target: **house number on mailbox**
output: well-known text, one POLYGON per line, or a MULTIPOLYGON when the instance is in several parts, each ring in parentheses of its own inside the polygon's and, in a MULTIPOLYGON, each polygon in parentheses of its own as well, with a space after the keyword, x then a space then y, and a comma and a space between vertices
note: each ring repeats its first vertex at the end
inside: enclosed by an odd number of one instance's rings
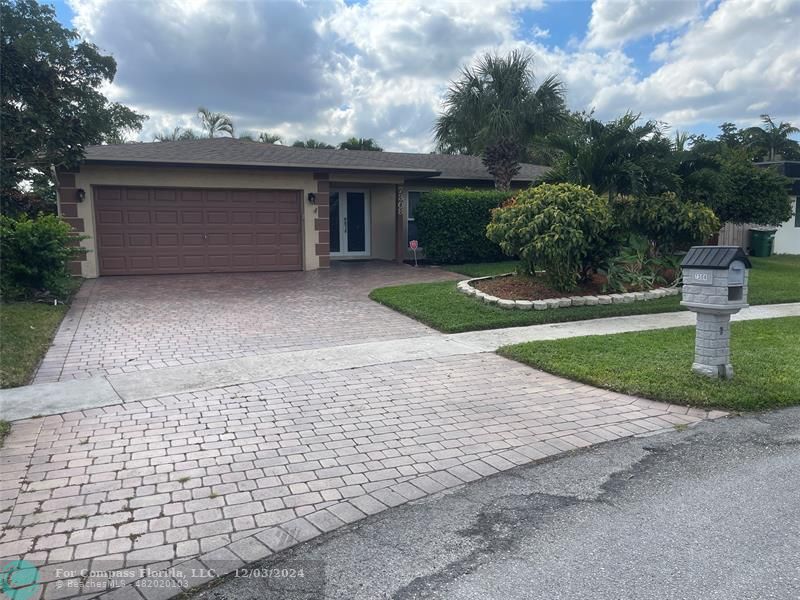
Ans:
POLYGON ((713 278, 711 273, 707 272, 698 271, 698 272, 693 273, 693 278, 692 282, 696 284, 703 285, 711 285, 713 278))

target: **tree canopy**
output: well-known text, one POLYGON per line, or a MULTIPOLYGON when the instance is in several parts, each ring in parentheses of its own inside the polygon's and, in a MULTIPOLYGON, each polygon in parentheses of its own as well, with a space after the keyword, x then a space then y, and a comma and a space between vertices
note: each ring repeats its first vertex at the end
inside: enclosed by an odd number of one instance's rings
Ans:
POLYGON ((506 57, 488 54, 480 58, 474 67, 463 67, 460 79, 451 83, 444 100, 444 110, 437 119, 434 130, 438 150, 442 152, 481 155, 488 170, 493 175, 497 189, 509 190, 512 179, 519 171, 519 162, 526 159, 530 145, 538 137, 542 137, 560 128, 566 120, 563 83, 554 75, 547 76, 537 87, 532 69, 532 57, 524 52, 514 51, 506 57))
POLYGON ((2 188, 4 194, 13 190, 23 181, 30 180, 32 171, 48 173, 52 165, 58 168, 72 168, 82 159, 85 146, 124 138, 126 132, 139 131, 146 116, 107 98, 99 91, 102 85, 113 81, 116 73, 116 63, 113 57, 102 54, 96 46, 80 39, 78 33, 62 26, 56 19, 54 8, 30 0, 0 0, 0 31, 2 62, 0 73, 0 135, 2 139, 2 188))
POLYGON ((338 144, 338 148, 341 149, 354 150, 377 151, 382 152, 383 148, 379 146, 373 138, 362 138, 352 137, 338 144))
POLYGON ((319 141, 313 138, 309 138, 304 141, 300 140, 295 141, 292 145, 294 147, 308 148, 325 149, 334 149, 334 146, 321 141, 319 141))

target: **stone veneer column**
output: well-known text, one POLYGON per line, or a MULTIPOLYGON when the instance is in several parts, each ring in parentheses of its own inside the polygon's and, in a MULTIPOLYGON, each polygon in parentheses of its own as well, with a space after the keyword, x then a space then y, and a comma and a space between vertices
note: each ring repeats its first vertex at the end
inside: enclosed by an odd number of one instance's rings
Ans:
POLYGON ((733 368, 730 362, 730 314, 717 314, 705 312, 697 312, 695 356, 692 368, 695 373, 715 378, 728 379, 733 378, 733 368))
POLYGON ((404 187, 401 185, 396 185, 395 210, 395 262, 403 263, 405 256, 405 241, 404 236, 405 232, 404 192, 404 187))
POLYGON ((316 202, 315 231, 317 234, 317 238, 315 246, 315 253, 318 258, 320 268, 326 268, 330 267, 330 228, 329 224, 330 208, 329 202, 330 194, 330 188, 329 175, 326 173, 314 173, 314 178, 317 182, 316 202))
MULTIPOLYGON (((79 236, 85 232, 85 224, 83 219, 78 217, 78 190, 76 187, 75 173, 59 172, 57 175, 58 210, 61 218, 72 226, 75 236, 72 245, 76 247, 80 246, 79 236)), ((81 263, 86 259, 86 254, 83 250, 81 258, 68 262, 68 268, 71 274, 80 276, 82 273, 81 263)))

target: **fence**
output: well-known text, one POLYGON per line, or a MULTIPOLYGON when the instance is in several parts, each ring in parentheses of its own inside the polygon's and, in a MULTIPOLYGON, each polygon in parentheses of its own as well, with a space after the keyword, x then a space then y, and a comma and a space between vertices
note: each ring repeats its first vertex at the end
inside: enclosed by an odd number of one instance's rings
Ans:
POLYGON ((750 243, 750 237, 749 232, 751 228, 751 224, 738 224, 726 223, 721 230, 719 236, 718 245, 731 246, 739 246, 748 251, 750 243))

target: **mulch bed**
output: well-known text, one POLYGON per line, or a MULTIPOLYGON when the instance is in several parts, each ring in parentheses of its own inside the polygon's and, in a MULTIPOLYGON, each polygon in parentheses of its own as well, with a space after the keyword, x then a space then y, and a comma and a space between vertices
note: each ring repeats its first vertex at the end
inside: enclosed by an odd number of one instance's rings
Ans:
POLYGON ((596 275, 589 281, 581 284, 569 293, 560 292, 548 286, 544 278, 516 275, 500 277, 472 282, 471 285, 481 291, 499 298, 513 300, 540 300, 573 296, 598 295, 611 292, 603 292, 603 287, 607 281, 604 276, 596 275))

